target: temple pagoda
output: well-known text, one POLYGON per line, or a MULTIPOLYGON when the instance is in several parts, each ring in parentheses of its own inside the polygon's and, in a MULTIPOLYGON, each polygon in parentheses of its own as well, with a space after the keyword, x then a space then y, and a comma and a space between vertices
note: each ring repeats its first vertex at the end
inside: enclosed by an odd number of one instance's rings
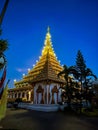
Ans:
POLYGON ((59 61, 58 61, 55 52, 54 54, 53 46, 51 40, 50 28, 48 27, 46 36, 43 49, 42 48, 42 53, 40 57, 39 56, 39 61, 36 62, 35 66, 30 70, 29 70, 27 75, 23 76, 22 80, 18 81, 19 82, 14 82, 15 88, 11 89, 9 89, 8 98, 11 99, 15 100, 17 98, 21 98, 27 101, 31 101, 34 104, 56 104, 62 100, 61 97, 61 91, 60 87, 62 87, 65 83, 65 82, 64 78, 60 76, 58 79, 58 76, 57 76, 60 71, 62 71, 63 67, 61 66, 59 61))

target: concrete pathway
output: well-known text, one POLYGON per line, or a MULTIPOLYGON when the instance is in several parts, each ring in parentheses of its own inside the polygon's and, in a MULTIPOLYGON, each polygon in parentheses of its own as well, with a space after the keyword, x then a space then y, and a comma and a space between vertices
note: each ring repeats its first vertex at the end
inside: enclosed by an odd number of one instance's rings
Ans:
POLYGON ((62 112, 49 112, 51 113, 35 111, 30 110, 16 109, 9 109, 8 108, 6 117, 0 122, 0 126, 3 126, 3 129, 6 130, 6 129, 9 130, 98 130, 98 118, 89 118, 81 116, 73 115, 62 112))

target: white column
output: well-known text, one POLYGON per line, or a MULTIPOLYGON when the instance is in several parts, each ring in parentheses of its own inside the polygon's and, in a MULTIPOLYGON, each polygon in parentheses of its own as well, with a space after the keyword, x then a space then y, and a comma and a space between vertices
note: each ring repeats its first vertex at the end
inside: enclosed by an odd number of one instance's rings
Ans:
POLYGON ((37 87, 38 86, 34 87, 34 103, 37 104, 37 94, 36 89, 37 91, 37 87))
POLYGON ((24 92, 24 98, 28 98, 26 96, 26 92, 24 92))
POLYGON ((37 99, 38 101, 37 96, 37 91, 35 94, 35 99, 37 105, 37 99))
POLYGON ((29 91, 28 95, 29 93, 29 97, 28 99, 30 102, 31 98, 31 91, 29 91))
POLYGON ((52 90, 53 86, 51 84, 50 89, 50 105, 52 101, 52 90))
POLYGON ((8 99, 9 97, 9 93, 7 97, 8 99))
POLYGON ((13 92, 12 94, 12 99, 13 97, 13 92))
POLYGON ((47 104, 50 104, 48 103, 49 101, 48 97, 49 93, 49 85, 47 85, 47 104))
POLYGON ((18 98, 18 91, 17 94, 16 98, 18 98))
POLYGON ((45 86, 44 93, 44 99, 46 105, 47 103, 47 86, 45 86))
POLYGON ((62 102, 61 93, 62 95, 62 89, 59 89, 59 102, 62 102))
POLYGON ((10 98, 12 98, 12 94, 10 94, 10 98))
POLYGON ((15 98, 15 93, 13 93, 13 98, 15 98))

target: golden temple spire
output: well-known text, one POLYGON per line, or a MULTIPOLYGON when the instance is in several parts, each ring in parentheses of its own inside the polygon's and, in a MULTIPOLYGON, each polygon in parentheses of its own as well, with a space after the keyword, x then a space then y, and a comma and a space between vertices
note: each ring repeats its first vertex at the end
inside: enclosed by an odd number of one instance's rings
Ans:
POLYGON ((54 50, 53 49, 51 40, 50 27, 48 26, 45 40, 44 45, 44 47, 42 51, 42 55, 46 55, 48 53, 54 56, 55 56, 54 50))
POLYGON ((48 25, 47 32, 50 33, 50 27, 48 25))
POLYGON ((50 27, 48 25, 47 32, 45 42, 46 47, 47 46, 51 46, 52 42, 51 44, 51 36, 50 31, 50 27))

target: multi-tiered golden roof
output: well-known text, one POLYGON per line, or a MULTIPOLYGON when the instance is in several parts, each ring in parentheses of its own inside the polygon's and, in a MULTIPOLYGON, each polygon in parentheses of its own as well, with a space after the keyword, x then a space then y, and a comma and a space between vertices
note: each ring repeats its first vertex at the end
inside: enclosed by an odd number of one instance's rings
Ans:
POLYGON ((25 84, 38 82, 45 81, 52 81, 56 82, 63 83, 65 82, 63 78, 62 77, 58 78, 57 74, 61 71, 62 71, 63 68, 62 67, 60 64, 60 62, 58 61, 53 49, 52 45, 50 32, 50 28, 48 26, 48 28, 45 40, 44 45, 41 56, 40 55, 39 61, 37 61, 36 65, 29 71, 27 75, 25 75, 21 81, 15 82, 15 86, 18 87, 25 83, 25 84))

